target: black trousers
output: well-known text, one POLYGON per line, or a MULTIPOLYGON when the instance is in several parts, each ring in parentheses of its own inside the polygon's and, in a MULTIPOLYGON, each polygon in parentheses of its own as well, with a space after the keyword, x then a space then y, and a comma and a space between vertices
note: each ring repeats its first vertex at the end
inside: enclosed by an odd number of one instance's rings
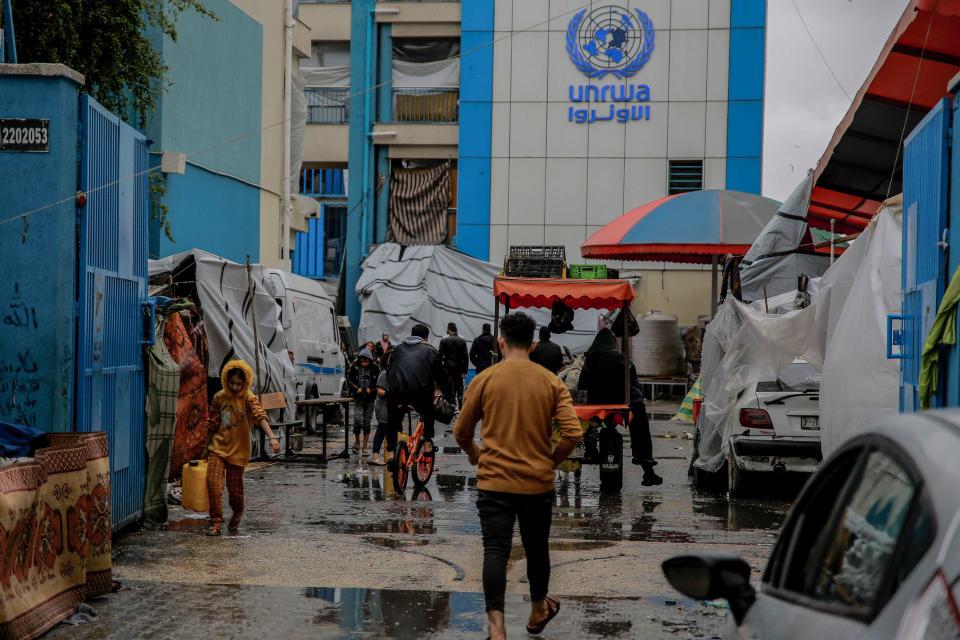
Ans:
POLYGON ((648 418, 644 402, 631 402, 632 419, 629 424, 629 429, 631 440, 631 450, 634 458, 638 458, 643 461, 653 461, 652 446, 652 442, 648 418))
POLYGON ((551 568, 548 544, 554 499, 554 491, 538 494, 518 494, 478 490, 477 505, 481 522, 484 556, 482 577, 485 601, 487 611, 504 611, 507 565, 512 545, 514 524, 518 519, 521 538, 527 561, 527 574, 532 600, 541 600, 547 596, 551 568))
POLYGON ((461 407, 462 405, 464 390, 463 379, 461 371, 455 368, 448 368, 447 372, 453 384, 454 392, 456 398, 457 408, 461 407))
POLYGON ((424 438, 431 441, 434 436, 434 427, 435 419, 434 414, 433 393, 428 396, 413 398, 408 398, 391 395, 386 396, 389 419, 386 434, 387 452, 391 454, 395 452, 399 433, 403 430, 404 420, 408 405, 412 405, 424 423, 424 438))

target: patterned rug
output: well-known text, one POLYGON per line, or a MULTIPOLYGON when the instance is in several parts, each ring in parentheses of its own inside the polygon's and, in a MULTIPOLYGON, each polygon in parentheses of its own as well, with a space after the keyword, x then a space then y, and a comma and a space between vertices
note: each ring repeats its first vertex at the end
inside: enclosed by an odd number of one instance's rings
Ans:
POLYGON ((0 640, 20 640, 38 637, 67 617, 86 598, 109 592, 111 587, 110 473, 107 438, 104 432, 50 435, 51 446, 37 451, 34 460, 0 468, 0 640))

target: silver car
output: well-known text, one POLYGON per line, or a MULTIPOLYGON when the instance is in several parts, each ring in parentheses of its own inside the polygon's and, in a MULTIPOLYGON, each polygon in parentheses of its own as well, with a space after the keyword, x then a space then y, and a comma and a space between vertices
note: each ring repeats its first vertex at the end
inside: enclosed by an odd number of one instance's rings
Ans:
POLYGON ((753 383, 739 395, 736 407, 740 428, 730 435, 727 448, 728 491, 731 497, 737 497, 753 482, 759 482, 764 473, 813 473, 822 461, 820 441, 819 410, 819 394, 821 374, 805 360, 797 359, 779 371, 775 379, 753 383))
POLYGON ((726 597, 731 607, 728 637, 750 639, 885 639, 908 640, 960 639, 960 490, 960 410, 901 415, 884 420, 869 432, 850 441, 831 456, 809 480, 788 515, 758 586, 750 586, 750 568, 744 560, 725 554, 695 554, 673 557, 662 564, 665 575, 674 587, 689 597, 704 600, 726 597))

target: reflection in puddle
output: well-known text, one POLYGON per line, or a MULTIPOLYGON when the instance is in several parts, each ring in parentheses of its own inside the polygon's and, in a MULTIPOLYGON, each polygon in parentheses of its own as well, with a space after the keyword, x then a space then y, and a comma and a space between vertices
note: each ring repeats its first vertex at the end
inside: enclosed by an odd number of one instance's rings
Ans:
POLYGON ((365 542, 379 546, 389 548, 397 548, 417 546, 424 546, 430 544, 430 540, 423 538, 393 538, 382 536, 365 536, 361 538, 365 542))
POLYGON ((306 588, 303 596, 324 602, 313 621, 318 624, 338 623, 343 637, 421 638, 447 630, 463 633, 478 633, 483 631, 486 622, 482 594, 423 591, 409 591, 372 589, 306 588))

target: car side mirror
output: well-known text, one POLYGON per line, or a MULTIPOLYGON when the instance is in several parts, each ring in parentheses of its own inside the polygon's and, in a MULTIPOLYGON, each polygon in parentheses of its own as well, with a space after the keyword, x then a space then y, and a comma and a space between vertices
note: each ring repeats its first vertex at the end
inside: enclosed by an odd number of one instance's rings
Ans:
POLYGON ((681 593, 696 600, 711 600, 724 597, 728 602, 735 621, 739 625, 755 600, 756 594, 749 582, 751 567, 741 558, 726 553, 701 553, 675 556, 663 562, 662 569, 670 584, 681 593))

